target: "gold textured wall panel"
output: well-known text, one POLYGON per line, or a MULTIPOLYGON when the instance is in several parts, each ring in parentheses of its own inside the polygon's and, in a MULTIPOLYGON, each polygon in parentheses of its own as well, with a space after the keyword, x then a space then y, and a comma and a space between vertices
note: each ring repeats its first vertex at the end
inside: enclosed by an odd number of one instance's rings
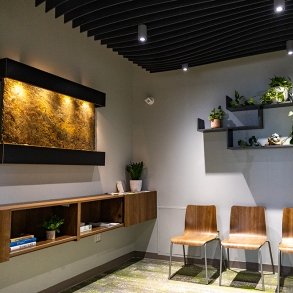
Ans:
POLYGON ((94 104, 48 90, 33 86, 26 83, 7 78, 4 78, 3 111, 3 133, 2 140, 4 143, 19 144, 24 144, 47 147, 53 147, 78 150, 95 150, 95 111, 94 104))

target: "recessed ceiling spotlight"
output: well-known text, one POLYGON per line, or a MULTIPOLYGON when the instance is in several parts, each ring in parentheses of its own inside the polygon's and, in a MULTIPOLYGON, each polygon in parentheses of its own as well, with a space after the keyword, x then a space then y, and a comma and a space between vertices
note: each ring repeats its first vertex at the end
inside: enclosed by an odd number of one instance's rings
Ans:
POLYGON ((287 54, 289 55, 293 55, 293 40, 289 40, 286 42, 287 54))
POLYGON ((182 69, 183 71, 187 71, 188 69, 188 63, 184 63, 186 64, 182 64, 182 69))
POLYGON ((147 41, 147 26, 144 24, 139 24, 138 27, 138 40, 143 43, 147 41))
POLYGON ((279 13, 284 11, 285 9, 285 0, 274 0, 274 9, 276 13, 279 13))

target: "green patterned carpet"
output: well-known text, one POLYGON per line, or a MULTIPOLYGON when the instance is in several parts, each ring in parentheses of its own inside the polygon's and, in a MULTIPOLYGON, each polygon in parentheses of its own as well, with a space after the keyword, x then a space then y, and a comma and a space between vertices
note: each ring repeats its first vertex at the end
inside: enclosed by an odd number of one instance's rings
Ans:
MULTIPOLYGON (((176 272, 172 279, 168 281, 168 261, 162 260, 146 259, 132 259, 119 268, 100 275, 63 292, 64 293, 78 292, 89 293, 97 292, 114 293, 140 293, 144 292, 169 293, 192 293, 201 292, 205 293, 238 292, 261 292, 261 282, 260 273, 254 272, 226 270, 223 275, 221 288, 218 284, 219 271, 213 267, 209 267, 208 272, 211 279, 209 285, 205 285, 205 272, 203 267, 194 265, 188 265, 184 267, 181 262, 173 262, 172 269, 172 273, 176 272)), ((269 272, 265 272, 265 284, 266 292, 276 292, 277 276, 269 272)), ((293 277, 289 277, 281 279, 281 285, 285 286, 281 292, 293 292, 293 277)))

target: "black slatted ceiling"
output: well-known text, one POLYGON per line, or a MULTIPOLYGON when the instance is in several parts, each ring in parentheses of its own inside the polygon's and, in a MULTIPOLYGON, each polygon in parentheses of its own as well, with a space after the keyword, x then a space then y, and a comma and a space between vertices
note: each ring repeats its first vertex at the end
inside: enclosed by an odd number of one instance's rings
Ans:
POLYGON ((151 72, 156 72, 180 69, 183 63, 188 63, 190 67, 247 56, 282 50, 285 50, 287 40, 293 40, 293 0, 287 0, 285 12, 278 15, 274 13, 274 0, 201 0, 197 1, 187 0, 63 0, 35 0, 36 6, 43 4, 46 12, 55 9, 55 18, 63 16, 65 22, 72 21, 72 28, 79 27, 81 33, 86 33, 88 37, 92 37, 134 63, 151 72), (146 24, 148 29, 148 41, 144 44, 140 44, 137 39, 137 26, 142 23, 146 24))

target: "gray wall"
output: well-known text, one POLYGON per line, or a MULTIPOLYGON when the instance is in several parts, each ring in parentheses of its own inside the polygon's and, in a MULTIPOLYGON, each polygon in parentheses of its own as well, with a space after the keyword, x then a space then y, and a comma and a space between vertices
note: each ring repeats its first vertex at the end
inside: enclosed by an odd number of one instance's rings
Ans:
MULTIPOLYGON (((226 236, 229 230, 230 209, 232 205, 264 205, 267 209, 267 219, 268 235, 272 242, 275 262, 277 264, 277 248, 281 235, 281 211, 283 207, 293 206, 293 185, 292 181, 293 165, 293 149, 253 150, 232 151, 226 149, 226 133, 203 134, 197 131, 197 117, 203 118, 208 125, 208 115, 211 109, 220 105, 225 106, 225 95, 234 96, 235 89, 245 96, 258 95, 268 88, 269 81, 274 75, 293 76, 293 60, 283 52, 261 55, 192 68, 186 73, 179 70, 170 72, 153 74, 136 74, 134 85, 134 159, 145 159, 148 171, 147 176, 149 186, 158 189, 158 229, 149 244, 148 249, 164 255, 169 254, 169 238, 183 232, 185 210, 186 204, 215 204, 217 208, 218 228, 222 237, 226 236), (147 106, 143 101, 147 94, 155 98, 154 106, 147 106)), ((291 108, 267 109, 264 115, 265 130, 241 131, 242 138, 248 139, 252 135, 265 138, 275 132, 285 136, 289 134, 292 124, 288 114, 291 108)), ((246 113, 229 114, 229 118, 239 125, 253 122, 256 112, 246 113)), ((231 255, 232 259, 243 261, 245 255, 243 251, 234 251, 231 255)), ((214 247, 209 252, 209 257, 219 257, 219 251, 214 247)), ((247 261, 257 261, 256 254, 246 253, 247 261)), ((269 264, 269 255, 264 247, 264 262, 269 264)), ((195 249, 192 255, 200 257, 200 251, 195 249)), ((175 252, 181 256, 182 248, 177 247, 175 252)))
MULTIPOLYGON (((218 227, 223 238, 228 232, 230 207, 235 204, 252 205, 264 205, 267 209, 268 236, 272 241, 275 260, 277 247, 281 233, 281 209, 285 206, 292 206, 292 183, 293 155, 291 149, 231 151, 227 150, 225 133, 203 134, 196 131, 196 121, 198 116, 206 120, 210 109, 224 103, 226 94, 233 95, 235 89, 247 96, 258 94, 267 88, 270 76, 279 75, 293 76, 292 60, 282 52, 267 54, 193 68, 186 73, 179 71, 154 74, 146 73, 109 50, 71 28, 70 24, 63 25, 62 18, 55 20, 52 12, 45 14, 43 6, 35 8, 33 0, 0 1, 0 50, 1 58, 9 57, 105 92, 107 96, 107 106, 97 110, 97 150, 106 151, 106 167, 69 166, 46 166, 8 165, 0 166, 0 204, 4 203, 87 195, 114 191, 116 180, 125 179, 125 164, 131 160, 144 160, 146 167, 144 174, 144 188, 158 190, 158 221, 102 234, 102 243, 95 244, 92 237, 13 258, 8 262, 0 263, 0 292, 36 292, 108 261, 135 249, 145 249, 167 255, 171 236, 182 232, 186 204, 216 204, 218 212, 218 227), (153 95, 156 100, 154 106, 148 107, 143 100, 147 95, 153 95)), ((290 131, 291 123, 287 116, 289 109, 274 109, 265 112, 265 131, 243 132, 244 138, 254 134, 265 137, 275 131, 285 136, 290 131)), ((255 255, 236 252, 230 256, 235 260, 256 260, 255 255)), ((250 121, 252 117, 228 115, 236 124, 250 121)), ((209 251, 209 257, 218 257, 218 248, 214 246, 209 251)), ((193 255, 200 257, 200 251, 192 250, 193 255)), ((265 254, 264 263, 269 263, 268 254, 265 254)), ((174 253, 181 254, 181 249, 176 249, 174 253)))
MULTIPOLYGON (((97 150, 106 151, 106 167, 78 166, 22 165, 0 165, 0 204, 35 200, 39 200, 96 194, 115 191, 116 180, 125 179, 125 165, 130 161, 132 153, 132 127, 131 114, 133 65, 104 47, 71 28, 70 24, 64 25, 62 18, 55 20, 53 11, 45 15, 44 6, 34 8, 34 0, 22 0, 6 1, 0 0, 0 58, 8 57, 96 89, 106 93, 106 107, 97 109, 96 121, 97 129, 97 150)), ((0 263, 0 292, 36 292, 118 257, 133 250, 137 236, 137 228, 121 229, 102 234, 102 241, 95 244, 92 236, 80 241, 70 243, 13 258, 8 262, 0 263)))

